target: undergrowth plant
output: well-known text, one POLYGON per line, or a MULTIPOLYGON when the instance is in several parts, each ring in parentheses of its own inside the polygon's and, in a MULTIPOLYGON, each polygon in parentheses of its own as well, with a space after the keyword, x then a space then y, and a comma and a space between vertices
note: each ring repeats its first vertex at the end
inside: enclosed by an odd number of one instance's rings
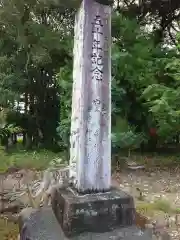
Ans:
POLYGON ((136 128, 132 126, 129 125, 126 119, 118 119, 118 121, 115 127, 113 127, 111 139, 112 141, 112 152, 114 153, 124 150, 128 152, 128 156, 130 157, 131 155, 131 151, 137 148, 139 148, 142 142, 145 141, 145 137, 143 133, 140 133, 136 132, 136 128))

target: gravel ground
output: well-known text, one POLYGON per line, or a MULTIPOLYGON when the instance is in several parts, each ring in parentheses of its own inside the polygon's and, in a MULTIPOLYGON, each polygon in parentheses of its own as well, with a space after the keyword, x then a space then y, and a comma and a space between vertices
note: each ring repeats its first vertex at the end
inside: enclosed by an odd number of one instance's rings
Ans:
MULTIPOLYGON (((137 207, 143 204, 147 205, 152 203, 156 201, 163 202, 167 202, 170 205, 164 206, 163 212, 162 209, 154 209, 150 211, 143 208, 142 214, 148 216, 152 220, 157 221, 158 226, 162 229, 166 226, 166 229, 170 234, 174 240, 180 240, 180 215, 176 214, 172 211, 170 211, 169 206, 172 209, 176 209, 180 211, 180 170, 176 168, 176 171, 172 170, 167 171, 161 171, 157 170, 152 172, 151 171, 135 170, 119 172, 113 174, 112 183, 118 187, 129 193, 134 197, 135 203, 137 207), (143 193, 143 199, 139 199, 139 193, 138 189, 143 193), (169 227, 167 227, 167 222, 169 222, 169 227)), ((3 191, 12 192, 12 189, 14 192, 21 186, 22 182, 22 175, 24 174, 23 170, 19 172, 7 175, 4 181, 3 190, 0 186, 0 193, 3 191)), ((41 177, 43 175, 40 172, 26 171, 26 176, 28 173, 28 178, 30 182, 41 177)), ((26 204, 28 203, 28 198, 20 199, 26 204)), ((1 203, 0 206, 1 209, 1 203)))
POLYGON ((119 173, 113 174, 113 183, 125 191, 131 194, 134 198, 136 206, 146 206, 145 208, 141 209, 141 213, 149 217, 152 221, 156 221, 158 226, 162 229, 166 229, 169 233, 173 239, 180 240, 180 213, 180 195, 180 171, 176 169, 176 171, 172 170, 167 171, 162 171, 158 170, 151 172, 146 172, 142 170, 132 170, 126 171, 119 173), (157 209, 146 209, 146 207, 150 206, 155 202, 159 203, 157 209), (139 188, 143 196, 140 200, 140 194, 138 190, 139 188), (177 211, 178 213, 173 212, 177 211))

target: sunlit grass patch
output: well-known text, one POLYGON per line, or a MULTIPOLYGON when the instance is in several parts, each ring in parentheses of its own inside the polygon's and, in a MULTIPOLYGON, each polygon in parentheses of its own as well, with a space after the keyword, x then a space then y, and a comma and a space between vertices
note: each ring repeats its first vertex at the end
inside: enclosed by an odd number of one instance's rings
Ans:
POLYGON ((165 200, 156 200, 153 204, 154 210, 156 210, 161 211, 165 213, 168 213, 172 212, 172 208, 169 202, 165 200))
POLYGON ((147 216, 153 217, 155 212, 157 211, 157 212, 159 211, 165 213, 172 213, 173 211, 169 202, 164 200, 158 200, 152 203, 148 203, 146 202, 138 203, 136 205, 136 211, 141 214, 147 216))
POLYGON ((19 239, 17 238, 19 233, 18 225, 14 223, 6 221, 5 219, 0 218, 0 239, 3 240, 15 240, 19 239))
POLYGON ((0 171, 2 172, 7 170, 5 169, 11 167, 24 168, 40 170, 47 168, 49 162, 56 158, 61 158, 61 154, 60 153, 56 153, 46 150, 40 150, 28 151, 21 149, 9 153, 5 153, 1 148, 0 151, 0 171))

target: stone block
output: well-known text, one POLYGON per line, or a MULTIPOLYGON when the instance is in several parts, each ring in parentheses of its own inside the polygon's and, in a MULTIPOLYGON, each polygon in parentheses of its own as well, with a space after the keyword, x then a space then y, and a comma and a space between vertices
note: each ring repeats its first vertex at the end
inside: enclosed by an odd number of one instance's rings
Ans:
POLYGON ((20 240, 111 240, 148 240, 152 240, 152 233, 148 231, 142 231, 138 228, 136 226, 132 226, 123 228, 117 228, 109 232, 99 233, 89 232, 83 233, 73 237, 67 238, 64 233, 57 221, 51 209, 52 208, 42 208, 38 210, 37 209, 27 208, 20 213, 19 223, 20 233, 20 240))
POLYGON ((56 218, 51 208, 43 208, 39 209, 27 208, 21 211, 19 218, 19 224, 20 240, 61 240, 65 239, 64 235, 59 224, 58 223, 56 218))
POLYGON ((101 233, 87 233, 81 234, 78 236, 76 236, 68 239, 75 240, 152 240, 152 232, 148 230, 142 231, 138 228, 135 226, 131 226, 129 227, 121 228, 117 228, 109 232, 101 233))
POLYGON ((115 189, 111 189, 109 192, 83 195, 79 195, 75 190, 69 188, 67 189, 62 189, 56 188, 53 193, 52 198, 52 207, 55 214, 66 236, 70 237, 78 235, 85 232, 95 232, 100 233, 110 231, 117 227, 130 226, 135 223, 135 211, 133 198, 126 193, 120 190, 115 189))

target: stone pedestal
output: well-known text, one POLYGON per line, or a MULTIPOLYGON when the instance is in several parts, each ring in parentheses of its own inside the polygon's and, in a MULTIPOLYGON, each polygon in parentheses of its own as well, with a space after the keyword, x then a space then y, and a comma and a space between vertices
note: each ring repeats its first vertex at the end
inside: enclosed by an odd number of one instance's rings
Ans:
POLYGON ((20 233, 20 240, 152 240, 151 233, 147 231, 141 231, 136 227, 134 226, 121 228, 117 228, 109 232, 99 233, 88 232, 80 234, 76 236, 68 238, 64 235, 64 233, 62 229, 58 223, 53 213, 51 208, 44 208, 40 209, 26 209, 21 212, 19 221, 20 233))
POLYGON ((55 188, 52 197, 52 207, 45 207, 38 209, 28 208, 23 210, 20 214, 19 220, 20 240, 111 240, 152 240, 152 234, 151 230, 142 230, 135 225, 135 211, 132 197, 120 190, 113 189, 109 192, 101 194, 79 195, 69 189, 66 190, 55 188))
POLYGON ((116 228, 121 227, 128 226, 132 226, 135 222, 135 212, 134 203, 132 197, 120 190, 115 189, 111 189, 109 192, 96 194, 79 195, 75 190, 69 188, 65 190, 60 189, 56 189, 52 198, 52 207, 55 214, 66 236, 70 237, 78 235, 85 232, 94 232, 99 233, 111 231, 116 228))

